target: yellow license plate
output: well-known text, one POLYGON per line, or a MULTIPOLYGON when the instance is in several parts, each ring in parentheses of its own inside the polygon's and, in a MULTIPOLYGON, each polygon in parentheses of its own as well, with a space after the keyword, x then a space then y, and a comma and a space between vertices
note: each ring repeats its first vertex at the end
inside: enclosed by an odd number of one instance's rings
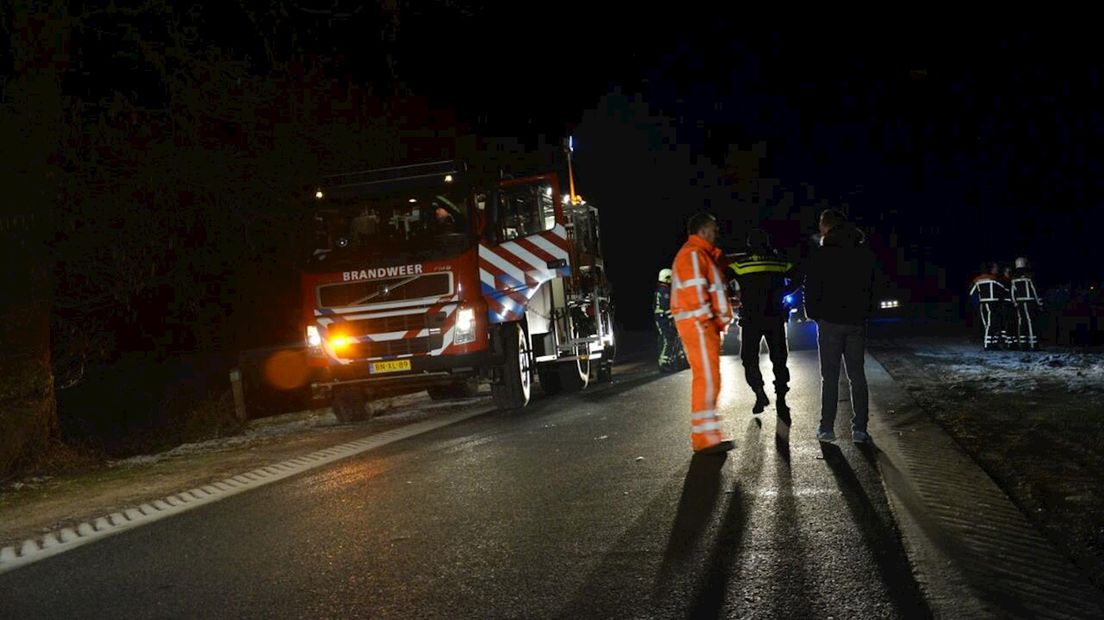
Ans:
POLYGON ((372 374, 383 373, 407 371, 411 370, 411 360, 393 360, 391 361, 387 361, 375 362, 371 364, 370 370, 372 374))

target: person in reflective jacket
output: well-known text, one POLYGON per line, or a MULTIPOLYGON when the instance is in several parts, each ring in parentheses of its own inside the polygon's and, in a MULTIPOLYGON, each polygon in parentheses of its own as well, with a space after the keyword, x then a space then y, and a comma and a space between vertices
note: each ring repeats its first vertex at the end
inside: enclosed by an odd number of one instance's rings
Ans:
POLYGON ((784 259, 771 245, 769 235, 759 228, 748 233, 746 252, 738 255, 729 266, 735 276, 741 299, 739 318, 741 340, 741 357, 746 381, 757 397, 751 413, 760 414, 770 402, 764 388, 764 381, 759 365, 761 343, 765 338, 773 368, 776 408, 779 418, 788 424, 789 420, 785 396, 788 390, 789 374, 786 364, 788 355, 786 328, 789 313, 784 300, 798 289, 798 284, 794 276, 794 264, 784 259))
POLYGON ((706 213, 699 213, 690 218, 688 225, 688 239, 677 254, 672 266, 673 273, 671 310, 692 371, 691 398, 691 443, 693 451, 699 454, 729 451, 733 448, 733 442, 724 438, 717 414, 717 400, 721 385, 719 369, 721 336, 728 328, 733 316, 724 280, 717 262, 722 252, 714 245, 718 227, 714 217, 706 213))
POLYGON ((1026 350, 1038 351, 1038 340, 1035 325, 1035 319, 1043 304, 1035 288, 1033 271, 1026 257, 1020 257, 1015 260, 1015 268, 1011 274, 1010 291, 1011 299, 1015 309, 1017 335, 1015 341, 1019 348, 1026 350))
POLYGON ((657 339, 659 347, 658 365, 661 372, 674 372, 685 369, 688 365, 684 351, 670 309, 672 272, 670 268, 660 269, 653 305, 653 315, 657 331, 657 339))
POLYGON ((1001 326, 1003 311, 1002 304, 1007 291, 1000 277, 998 263, 992 262, 985 265, 985 271, 974 278, 969 295, 975 299, 979 305, 979 312, 983 328, 983 347, 986 351, 998 349, 1002 344, 1001 326))

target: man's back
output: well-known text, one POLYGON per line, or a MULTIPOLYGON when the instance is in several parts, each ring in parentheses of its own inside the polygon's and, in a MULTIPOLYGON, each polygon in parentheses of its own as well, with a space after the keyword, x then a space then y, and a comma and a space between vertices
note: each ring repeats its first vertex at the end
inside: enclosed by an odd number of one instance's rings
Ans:
POLYGON ((757 249, 737 256, 730 266, 736 277, 740 290, 741 317, 746 320, 764 318, 782 318, 788 316, 782 300, 790 291, 787 285, 787 278, 791 276, 793 265, 780 256, 777 251, 770 249, 757 249))
POLYGON ((1006 287, 998 274, 986 273, 982 273, 975 278, 969 295, 977 294, 979 302, 991 302, 998 301, 1004 298, 1006 294, 1006 287))
POLYGON ((1010 287, 1013 301, 1035 301, 1038 299, 1033 280, 1034 276, 1030 268, 1016 268, 1012 273, 1010 287))
POLYGON ((873 305, 874 256, 865 245, 863 233, 850 224, 844 223, 833 228, 825 237, 823 245, 813 255, 806 282, 805 303, 808 316, 813 319, 845 324, 862 325, 872 313, 873 305))
POLYGON ((671 296, 670 308, 676 321, 687 319, 712 322, 722 332, 732 317, 732 310, 725 293, 723 280, 715 261, 721 253, 711 244, 692 234, 676 255, 672 268, 674 275, 671 296))

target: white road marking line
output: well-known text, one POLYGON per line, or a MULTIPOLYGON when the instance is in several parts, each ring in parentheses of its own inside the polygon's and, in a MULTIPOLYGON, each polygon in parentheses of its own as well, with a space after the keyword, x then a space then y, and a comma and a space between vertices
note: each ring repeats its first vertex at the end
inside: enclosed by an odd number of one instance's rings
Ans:
POLYGON ((181 492, 147 503, 73 526, 0 549, 0 574, 16 569, 89 543, 131 529, 207 504, 296 475, 327 464, 487 413, 494 409, 480 410, 458 413, 412 424, 279 463, 259 468, 203 487, 181 492))

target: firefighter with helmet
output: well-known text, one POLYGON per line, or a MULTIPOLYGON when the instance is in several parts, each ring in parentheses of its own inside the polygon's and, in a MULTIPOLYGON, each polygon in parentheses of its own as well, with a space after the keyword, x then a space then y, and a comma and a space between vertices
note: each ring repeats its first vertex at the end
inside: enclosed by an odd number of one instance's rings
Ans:
POLYGON ((1016 319, 1016 307, 1011 294, 1012 266, 1007 264, 1002 266, 1001 273, 1001 281, 1004 286, 1003 301, 1001 305, 1000 330, 1002 347, 1006 350, 1019 349, 1014 335, 1016 319))
POLYGON ((983 328, 983 347, 986 351, 999 349, 1002 343, 1001 329, 1003 302, 1007 290, 1001 279, 998 265, 994 261, 983 265, 983 272, 974 279, 969 295, 976 298, 983 328))
POLYGON ((1033 273, 1028 260, 1024 257, 1018 257, 1015 261, 1015 268, 1012 272, 1010 288, 1011 299, 1015 309, 1016 323, 1016 338, 1014 342, 1020 349, 1038 351, 1038 340, 1035 325, 1035 318, 1042 307, 1042 302, 1037 293, 1033 279, 1033 273))
POLYGON ((653 307, 654 319, 658 334, 659 354, 658 364, 661 372, 674 372, 685 369, 687 364, 684 350, 676 328, 670 308, 672 269, 664 268, 659 272, 653 307))

